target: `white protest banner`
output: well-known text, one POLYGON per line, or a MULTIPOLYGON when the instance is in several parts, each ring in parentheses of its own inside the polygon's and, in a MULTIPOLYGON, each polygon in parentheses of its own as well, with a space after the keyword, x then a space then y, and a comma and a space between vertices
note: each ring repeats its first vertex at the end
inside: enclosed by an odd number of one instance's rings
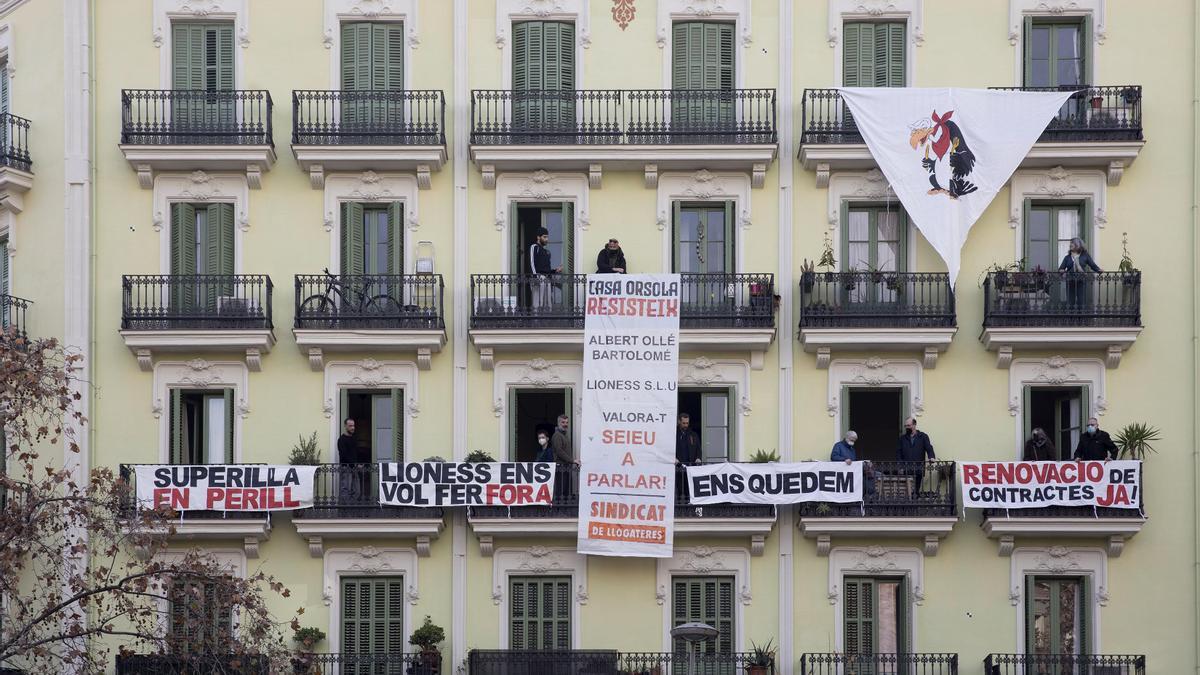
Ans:
POLYGON ((579 553, 618 556, 665 557, 673 556, 674 482, 674 428, 677 403, 680 276, 676 274, 589 275, 586 293, 580 461, 580 499, 578 546, 579 553))
MULTIPOLYGON (((971 227, 998 193, 1073 91, 1036 92, 945 88, 877 88, 843 88, 839 89, 870 152, 915 225, 944 260, 953 286, 960 268, 960 253, 971 227)), ((861 261, 846 261, 848 266, 859 265, 861 261)))
POLYGON ((1118 460, 1106 462, 1094 461, 1062 462, 961 462, 961 481, 964 507, 975 508, 1013 509, 1055 506, 1086 506, 1133 509, 1140 509, 1141 462, 1136 460, 1118 460))
POLYGON ((379 503, 383 505, 429 507, 478 506, 513 506, 552 505, 552 500, 555 471, 555 463, 502 462, 480 463, 427 462, 417 463, 393 463, 381 463, 379 474, 379 503))
POLYGON ((167 507, 177 511, 201 510, 254 512, 259 511, 294 510, 313 506, 315 466, 263 465, 137 465, 135 469, 137 501, 140 507, 149 509, 167 507))
POLYGON ((771 504, 780 505, 804 502, 861 502, 863 498, 863 465, 860 461, 847 466, 844 462, 819 462, 773 463, 725 463, 686 467, 689 485, 689 501, 693 504, 771 504))

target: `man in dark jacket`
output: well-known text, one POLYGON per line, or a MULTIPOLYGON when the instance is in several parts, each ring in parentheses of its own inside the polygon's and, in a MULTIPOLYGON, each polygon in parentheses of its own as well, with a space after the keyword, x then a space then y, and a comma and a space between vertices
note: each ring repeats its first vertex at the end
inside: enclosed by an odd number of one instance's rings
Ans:
POLYGON ((362 495, 359 467, 354 466, 362 461, 357 439, 355 436, 356 426, 354 418, 347 417, 344 421, 343 433, 337 439, 338 463, 345 466, 339 466, 339 488, 341 499, 347 501, 351 501, 362 495))
POLYGON ((936 459, 933 447, 928 435, 918 429, 915 418, 909 417, 904 422, 905 431, 898 440, 896 452, 897 461, 901 462, 918 463, 913 467, 904 471, 913 477, 914 481, 913 490, 914 495, 920 492, 923 480, 924 472, 923 462, 927 460, 931 461, 936 459))
POLYGON ((690 429, 690 414, 681 412, 678 417, 675 447, 676 465, 688 465, 699 464, 701 459, 701 451, 699 435, 695 431, 690 429))
POLYGON ((597 273, 608 274, 622 274, 626 273, 626 263, 623 251, 620 247, 617 239, 612 238, 599 253, 597 259, 597 273))
POLYGON ((1093 417, 1088 419, 1086 430, 1080 437, 1073 455, 1073 459, 1087 461, 1106 461, 1116 457, 1118 450, 1108 433, 1099 429, 1097 418, 1093 417))
POLYGON ((549 239, 549 231, 544 227, 539 229, 535 242, 529 248, 530 268, 534 276, 531 282, 532 299, 533 309, 537 310, 550 307, 552 290, 550 276, 561 271, 561 266, 557 268, 552 267, 551 251, 548 247, 549 239))
MULTIPOLYGON (((859 435, 853 430, 849 430, 839 442, 835 443, 831 451, 830 462, 843 462, 847 465, 851 465, 857 461, 857 454, 854 448, 859 435)), ((872 463, 868 461, 863 466, 864 487, 864 497, 875 496, 875 475, 872 463)))
POLYGON ((1058 461, 1058 455, 1056 447, 1041 428, 1033 428, 1031 438, 1026 441, 1023 454, 1022 461, 1058 461))

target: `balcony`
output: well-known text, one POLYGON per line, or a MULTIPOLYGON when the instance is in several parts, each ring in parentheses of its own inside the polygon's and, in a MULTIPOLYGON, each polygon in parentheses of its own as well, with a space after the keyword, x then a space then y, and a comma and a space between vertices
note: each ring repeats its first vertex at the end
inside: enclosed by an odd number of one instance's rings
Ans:
POLYGON ((29 306, 33 304, 32 302, 15 296, 0 294, 0 328, 3 332, 5 339, 19 340, 25 343, 28 339, 26 315, 29 306))
POLYGON ((418 556, 427 557, 430 552, 431 541, 439 536, 444 526, 442 508, 380 506, 378 493, 379 477, 379 463, 361 464, 321 464, 316 471, 313 508, 292 511, 293 522, 298 533, 307 540, 311 556, 319 558, 323 557, 325 540, 333 539, 383 537, 388 538, 413 538, 418 556))
POLYGON ((431 172, 440 171, 447 159, 445 132, 445 103, 442 90, 335 91, 295 90, 292 95, 293 128, 292 151, 304 171, 308 172, 313 189, 323 189, 326 173, 338 171, 387 171, 416 173, 419 189, 431 188, 431 172))
POLYGON ((473 90, 472 99, 471 158, 481 169, 485 188, 494 188, 497 171, 567 170, 588 173, 592 188, 600 188, 603 169, 642 170, 647 188, 656 188, 659 172, 729 169, 750 173, 753 188, 763 187, 766 171, 777 151, 775 89, 739 89, 735 90, 589 90, 545 91, 473 90))
POLYGON ((23 195, 31 189, 33 182, 32 163, 28 145, 29 120, 4 112, 0 117, 0 159, 0 209, 5 209, 15 214, 20 213, 24 210, 23 195))
POLYGON ((273 104, 269 92, 264 90, 231 90, 225 91, 128 89, 122 91, 122 124, 120 149, 138 176, 139 185, 146 190, 152 188, 154 174, 166 171, 235 171, 245 174, 249 188, 261 189, 261 175, 272 167, 276 159, 272 131, 273 104))
POLYGON ((1146 657, 1142 655, 1088 655, 1066 654, 993 654, 988 655, 984 661, 984 675, 1146 675, 1146 657))
MULTIPOLYGON (((587 275, 554 275, 548 280, 534 275, 488 274, 471 276, 472 301, 471 338, 478 349, 485 369, 491 369, 496 351, 556 351, 581 352, 583 347, 584 305, 587 275)), ((749 352, 752 369, 761 369, 765 352, 775 337, 774 274, 683 274, 681 288, 680 348, 686 350, 749 352)))
POLYGON ((203 673, 210 675, 270 675, 270 663, 267 657, 252 655, 200 654, 163 655, 119 654, 115 660, 115 675, 187 675, 203 673))
POLYGON ((741 675, 775 675, 774 665, 761 667, 753 666, 753 653, 695 654, 695 670, 689 670, 689 657, 688 653, 624 652, 613 650, 483 650, 475 649, 468 652, 467 671, 472 675, 544 675, 625 674, 648 675, 654 674, 741 675))
POLYGON ((841 675, 853 673, 866 673, 878 675, 893 675, 909 673, 924 675, 958 675, 958 655, 942 653, 922 653, 902 654, 886 653, 874 654, 852 653, 807 653, 800 656, 800 675, 841 675))
POLYGON ((312 370, 323 371, 325 353, 343 351, 411 351, 416 353, 419 369, 430 369, 432 353, 439 352, 446 343, 443 307, 444 284, 441 275, 423 274, 397 275, 332 275, 327 273, 320 275, 296 275, 295 280, 295 320, 293 332, 298 346, 308 356, 312 370))
POLYGON ((437 653, 373 653, 367 654, 299 653, 291 658, 294 673, 309 675, 441 675, 441 655, 437 653))
POLYGON ((798 525, 804 536, 817 539, 817 555, 828 556, 831 549, 833 537, 890 538, 922 538, 925 555, 936 556, 942 537, 948 536, 956 521, 956 463, 944 461, 926 462, 872 462, 874 477, 864 468, 866 494, 863 503, 834 504, 813 502, 800 504, 798 525))
MULTIPOLYGON (((480 542, 481 551, 487 556, 492 555, 495 537, 528 537, 533 536, 576 537, 578 529, 577 520, 579 505, 579 466, 557 465, 553 506, 506 507, 502 506, 469 507, 468 519, 480 542)), ((690 504, 686 490, 686 476, 683 469, 676 469, 675 532, 677 536, 729 536, 750 537, 751 555, 761 555, 765 544, 765 537, 771 530, 776 519, 776 510, 772 505, 727 504, 696 506, 690 504)))
MULTIPOLYGON (((1118 185, 1124 172, 1135 160, 1145 142, 1142 135, 1142 88, 1136 85, 1081 88, 1063 107, 1021 163, 1024 168, 1063 166, 1085 167, 1104 170, 1110 185, 1118 185)), ((805 168, 816 172, 816 187, 827 187, 830 173, 836 171, 865 170, 876 166, 854 122, 842 102, 837 89, 806 89, 803 94, 800 160, 805 168)), ((1028 91, 1048 91, 1040 88, 997 88, 1028 91)))
POLYGON ((997 367, 1006 368, 1011 364, 1014 349, 1055 349, 1105 350, 1107 367, 1118 368, 1123 352, 1132 345, 1142 330, 1140 301, 1141 272, 1076 273, 1038 270, 1031 272, 990 272, 984 282, 984 321, 981 339, 987 349, 997 352, 997 367))
POLYGON ((123 307, 120 333, 126 345, 135 355, 142 370, 151 371, 154 352, 244 352, 250 371, 261 370, 261 355, 269 351, 275 343, 272 320, 272 282, 267 275, 127 275, 122 277, 123 307))
POLYGON ((876 351, 881 350, 916 351, 923 354, 925 368, 934 368, 939 354, 947 349, 956 333, 955 297, 947 273, 846 272, 807 273, 802 274, 799 338, 806 352, 816 352, 818 368, 828 368, 832 351, 876 351))
MULTIPOLYGON (((266 511, 218 511, 194 510, 179 512, 177 520, 173 520, 174 536, 183 541, 202 540, 240 540, 247 558, 258 558, 260 543, 269 538, 271 530, 271 519, 266 511)), ((119 477, 129 486, 128 501, 120 506, 123 511, 131 516, 139 509, 135 500, 137 485, 135 464, 119 464, 119 477)), ((154 660, 156 656, 141 656, 137 658, 154 660)), ((144 671, 135 669, 127 672, 136 673, 160 671, 144 671)))

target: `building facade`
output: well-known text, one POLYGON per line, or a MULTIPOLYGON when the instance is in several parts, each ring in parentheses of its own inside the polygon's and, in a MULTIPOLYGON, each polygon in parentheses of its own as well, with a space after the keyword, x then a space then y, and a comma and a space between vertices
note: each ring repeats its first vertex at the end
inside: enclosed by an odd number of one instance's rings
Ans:
POLYGON ((262 565, 292 589, 330 654, 400 653, 425 615, 447 628, 444 671, 503 672, 516 650, 554 650, 574 673, 584 652, 619 651, 626 672, 662 670, 678 650, 669 629, 692 620, 720 628, 709 653, 744 653, 771 639, 778 673, 913 672, 1147 672, 1197 672, 1197 167, 1197 4, 1163 0, 1153 10, 1110 0, 953 2, 949 0, 263 0, 11 1, 0 3, 1 243, 6 325, 60 338, 86 355, 85 465, 286 463, 298 436, 318 438, 317 508, 291 514, 187 515, 177 546, 204 546, 237 571, 262 565), (627 271, 683 274, 679 407, 698 434, 703 462, 746 461, 759 449, 792 461, 823 459, 850 428, 878 473, 877 491, 863 507, 696 507, 677 497, 675 556, 664 560, 577 555, 573 470, 561 467, 555 507, 527 509, 379 509, 372 492, 377 462, 486 453, 500 460, 531 461, 562 413, 575 449, 582 390, 582 279, 609 261, 607 242, 618 240, 627 271), (1078 88, 971 231, 956 287, 883 178, 837 94, 836 86, 1078 88), (1067 460, 1091 417, 1110 432, 1137 420, 1160 427, 1164 439, 1144 465, 1142 510, 1047 509, 1017 514, 960 508, 956 461, 1020 459, 1033 428, 1041 428, 1067 460), (1103 271, 1080 289, 1055 272, 1074 237, 1082 239, 1103 271), (897 463, 896 442, 910 416, 933 439, 935 463, 897 463), (546 284, 531 248, 543 227, 554 278, 546 284), (338 453, 346 417, 357 423, 352 449, 338 453))

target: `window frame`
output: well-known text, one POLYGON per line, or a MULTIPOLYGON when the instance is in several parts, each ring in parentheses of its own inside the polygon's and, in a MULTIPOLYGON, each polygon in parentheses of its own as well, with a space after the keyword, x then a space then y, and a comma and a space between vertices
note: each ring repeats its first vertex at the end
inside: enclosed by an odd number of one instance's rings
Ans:
MULTIPOLYGON (((572 649, 573 635, 573 578, 571 574, 557 575, 509 575, 507 581, 509 595, 508 616, 504 618, 508 625, 508 649, 563 650, 572 649), (523 586, 527 595, 529 587, 537 585, 544 597, 545 589, 550 588, 553 594, 552 606, 556 616, 548 618, 539 614, 533 617, 527 610, 522 616, 518 616, 518 586, 523 586), (556 644, 548 647, 540 642, 546 624, 550 624, 551 629, 556 636, 566 635, 566 645, 556 644), (525 623, 525 639, 518 647, 515 630, 519 621, 525 623), (535 640, 529 640, 532 634, 529 629, 531 624, 536 626, 535 640), (530 646, 536 642, 540 646, 530 646)), ((527 609, 530 605, 527 599, 523 606, 527 609)), ((540 607, 546 607, 544 601, 540 607)))
MULTIPOLYGON (((372 645, 368 654, 382 652, 387 653, 405 651, 408 642, 405 607, 408 601, 404 575, 372 576, 342 575, 338 576, 339 608, 339 616, 335 617, 339 627, 338 643, 339 653, 346 655, 360 655, 364 653, 347 646, 347 623, 353 621, 360 627, 365 624, 369 626, 368 643, 372 645), (365 585, 371 587, 373 602, 380 591, 384 594, 384 617, 378 617, 368 611, 368 618, 355 617, 350 619, 351 603, 347 601, 346 589, 349 584, 365 585), (394 589, 398 596, 399 615, 395 616, 390 612, 389 597, 394 589), (399 630, 394 633, 398 636, 399 644, 393 644, 388 635, 392 633, 391 624, 393 620, 399 622, 399 630), (376 630, 382 630, 382 643, 386 646, 382 649, 376 649, 375 645, 379 644, 376 630)), ((358 608, 361 601, 359 595, 355 601, 358 608)))
MULTIPOLYGON (((717 201, 672 200, 671 244, 671 270, 676 273, 681 273, 682 260, 680 256, 681 238, 681 220, 685 211, 715 212, 723 210, 723 233, 724 237, 723 264, 724 269, 717 273, 708 269, 686 273, 703 274, 735 274, 737 270, 737 227, 735 222, 737 210, 737 201, 730 199, 717 201)), ((702 216, 703 224, 707 232, 707 218, 702 216)))
POLYGON ((371 428, 369 432, 369 438, 371 445, 371 463, 388 461, 401 462, 405 461, 405 448, 408 431, 405 418, 407 413, 406 404, 406 390, 404 386, 376 388, 339 387, 339 429, 349 413, 349 400, 351 396, 363 396, 367 398, 371 416, 371 428), (391 436, 391 458, 381 457, 379 449, 374 446, 378 433, 378 426, 375 416, 376 399, 390 398, 392 419, 391 436))
MULTIPOLYGON (((671 595, 671 602, 668 627, 672 628, 683 623, 699 620, 706 623, 710 617, 705 616, 703 598, 698 612, 690 611, 691 595, 687 590, 689 584, 716 584, 714 591, 716 595, 713 623, 708 623, 720 631, 718 638, 697 644, 699 654, 723 654, 736 652, 738 643, 737 577, 731 574, 713 575, 699 575, 673 574, 670 579, 671 595), (684 597, 687 604, 681 613, 677 600, 681 583, 685 585, 684 597), (728 593, 728 617, 722 615, 722 597, 723 593, 728 593), (722 649, 722 641, 727 642, 727 648, 722 649), (725 627, 717 624, 728 624, 725 627)), ((688 653, 688 647, 681 644, 679 639, 671 639, 672 653, 688 653)))
MULTIPOLYGON (((879 583, 897 583, 896 616, 897 631, 896 642, 899 653, 912 653, 912 640, 913 628, 910 607, 910 600, 912 593, 911 585, 908 575, 871 575, 845 574, 843 578, 843 586, 848 594, 851 584, 870 584, 870 601, 872 605, 870 616, 872 653, 879 653, 879 627, 880 623, 879 604, 879 583)), ((842 616, 838 619, 842 621, 844 650, 847 654, 864 652, 851 651, 851 647, 846 642, 850 633, 848 629, 850 606, 848 599, 843 599, 842 616)))
MULTIPOLYGON (((1049 583, 1056 587, 1065 582, 1076 584, 1076 604, 1079 613, 1075 622, 1075 631, 1080 642, 1070 654, 1085 655, 1092 653, 1089 638, 1092 620, 1092 604, 1089 600, 1090 594, 1091 580, 1089 576, 1051 575, 1027 574, 1025 578, 1024 596, 1025 600, 1025 634, 1023 638, 1025 654, 1039 654, 1034 647, 1036 640, 1036 628, 1034 603, 1035 599, 1034 587, 1039 583, 1049 583)), ((1061 644, 1055 645, 1061 635, 1061 630, 1055 630, 1056 626, 1061 626, 1060 605, 1053 600, 1059 596, 1054 593, 1049 604, 1050 608, 1051 648, 1047 653, 1056 654, 1066 653, 1061 650, 1061 644), (1059 617, 1057 622, 1054 617, 1059 617)))
POLYGON ((1025 262, 1025 270, 1030 270, 1037 266, 1031 267, 1030 255, 1031 247, 1032 217, 1035 210, 1050 209, 1048 240, 1052 248, 1051 258, 1045 271, 1056 271, 1062 259, 1058 256, 1059 226, 1056 214, 1062 211, 1075 210, 1079 218, 1079 236, 1090 250, 1092 238, 1093 197, 1084 197, 1077 199, 1043 199, 1027 198, 1023 200, 1023 224, 1021 257, 1025 262))
POLYGON ((223 399, 224 415, 224 456, 221 464, 236 464, 236 416, 234 408, 235 390, 232 386, 210 389, 193 389, 185 387, 169 387, 170 405, 168 420, 168 463, 172 465, 208 465, 207 459, 208 401, 218 398, 223 399), (196 446, 190 448, 189 456, 184 456, 181 434, 190 434, 183 419, 184 415, 185 397, 198 399, 200 404, 196 407, 200 412, 200 417, 193 422, 197 425, 196 446), (198 457, 203 461, 197 462, 186 461, 198 457))
POLYGON ((910 73, 909 62, 912 56, 909 50, 909 17, 873 20, 861 19, 842 19, 842 29, 841 52, 838 56, 841 64, 841 86, 878 87, 903 87, 910 86, 910 73), (887 26, 891 28, 885 36, 888 50, 884 63, 879 63, 879 26, 887 26), (861 59, 870 51, 870 83, 861 82, 865 67, 861 59), (899 39, 899 51, 902 55, 902 62, 897 66, 890 61, 899 39), (862 44, 863 26, 872 26, 869 45, 862 44), (852 41, 859 45, 859 55, 851 60, 850 51, 852 41), (852 70, 858 70, 857 74, 852 78, 847 77, 852 70), (899 36, 893 34, 895 27, 899 27, 899 36), (851 32, 861 33, 852 39, 851 32), (882 72, 885 83, 879 84, 882 72), (899 84, 894 82, 899 74, 899 84), (850 67, 857 64, 856 69, 850 67))
POLYGON ((223 608, 217 582, 182 578, 171 577, 166 580, 167 611, 166 642, 171 653, 181 654, 210 653, 220 649, 220 645, 232 639, 235 625, 234 613, 232 602, 223 608), (188 586, 202 586, 202 597, 199 612, 203 615, 213 614, 215 621, 203 621, 201 625, 202 635, 196 640, 187 634, 181 635, 177 634, 177 630, 186 629, 188 620, 185 616, 181 625, 176 623, 177 613, 188 614, 191 610, 185 606, 181 611, 177 611, 181 590, 179 585, 186 585, 182 592, 189 592, 188 586), (214 602, 218 603, 216 608, 208 606, 214 602), (222 629, 222 623, 228 623, 222 629))
POLYGON ((1075 25, 1079 27, 1081 69, 1081 82, 1077 85, 1062 85, 1057 83, 1056 31, 1051 30, 1048 60, 1051 84, 1045 85, 1051 88, 1066 87, 1088 87, 1093 81, 1094 65, 1094 55, 1092 45, 1093 23, 1091 13, 1078 16, 1028 15, 1024 17, 1022 30, 1021 81, 1022 86, 1035 86, 1030 84, 1032 72, 1032 30, 1037 26, 1075 25))

